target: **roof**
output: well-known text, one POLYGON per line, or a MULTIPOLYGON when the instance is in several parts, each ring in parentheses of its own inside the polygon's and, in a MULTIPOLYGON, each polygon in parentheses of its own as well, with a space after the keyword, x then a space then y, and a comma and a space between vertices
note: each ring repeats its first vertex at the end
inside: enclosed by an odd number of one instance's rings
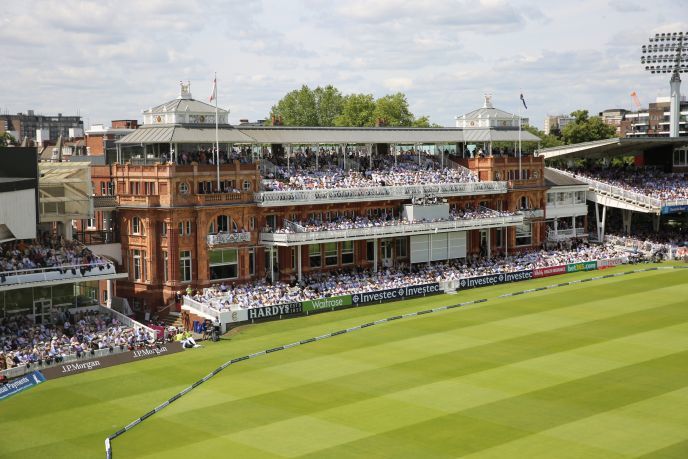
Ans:
POLYGON ((620 156, 637 154, 648 150, 688 144, 688 138, 684 137, 675 138, 663 137, 661 138, 656 137, 652 138, 613 138, 549 148, 540 150, 538 154, 545 157, 545 159, 562 158, 596 158, 620 156))
POLYGON ((545 184, 550 187, 563 186, 578 186, 582 185, 587 187, 587 183, 581 181, 559 172, 553 169, 545 167, 544 172, 544 176, 545 184))
POLYGON ((467 119, 472 119, 499 118, 517 118, 517 115, 498 109, 491 107, 482 107, 472 111, 458 117, 458 118, 463 119, 464 117, 467 119))
MULTIPOLYGON (((383 127, 373 128, 331 127, 241 126, 236 127, 225 125, 218 129, 220 143, 299 144, 304 145, 320 143, 325 144, 362 144, 375 143, 412 144, 506 141, 517 141, 519 137, 518 129, 493 129, 426 128, 383 127)), ((215 143, 215 128, 211 126, 165 125, 143 126, 117 142, 123 144, 186 143, 215 143)), ((520 136, 522 141, 539 141, 538 137, 522 129, 520 136)))
MULTIPOLYGON (((203 113, 215 111, 215 106, 194 99, 186 98, 177 98, 144 111, 144 113, 176 112, 184 112, 186 111, 194 113, 201 112, 203 113)), ((218 112, 223 113, 227 113, 227 110, 217 108, 218 112)))

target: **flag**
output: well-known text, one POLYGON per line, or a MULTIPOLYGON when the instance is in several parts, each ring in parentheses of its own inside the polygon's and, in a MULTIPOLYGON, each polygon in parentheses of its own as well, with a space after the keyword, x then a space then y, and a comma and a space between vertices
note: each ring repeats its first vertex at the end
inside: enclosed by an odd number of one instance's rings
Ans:
POLYGON ((520 99, 522 102, 525 108, 526 110, 527 108, 526 102, 522 93, 520 95, 520 99))
POLYGON ((639 100, 639 98, 635 90, 630 95, 632 98, 633 103, 636 107, 636 109, 640 109, 641 108, 641 104, 639 100))
POLYGON ((213 82, 212 92, 209 98, 209 102, 211 102, 217 98, 217 85, 216 76, 213 82))

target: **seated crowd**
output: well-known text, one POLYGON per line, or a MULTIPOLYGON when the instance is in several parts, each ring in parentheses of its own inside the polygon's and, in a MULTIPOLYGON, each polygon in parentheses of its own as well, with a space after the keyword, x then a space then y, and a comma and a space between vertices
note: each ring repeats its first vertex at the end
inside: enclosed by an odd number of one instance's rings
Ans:
POLYGON ((282 282, 269 283, 264 281, 248 285, 228 285, 223 283, 192 295, 193 300, 205 303, 218 310, 260 307, 302 301, 324 297, 395 288, 404 286, 446 281, 497 273, 503 273, 594 260, 625 256, 624 248, 613 244, 591 245, 578 241, 568 250, 541 250, 523 253, 511 256, 478 257, 427 264, 382 269, 377 272, 366 270, 357 270, 350 272, 330 272, 318 273, 304 278, 302 285, 292 285, 282 282))
POLYGON ((405 218, 395 218, 392 216, 371 217, 365 216, 357 216, 353 219, 345 216, 340 216, 331 221, 323 221, 315 219, 287 223, 282 227, 273 231, 280 234, 344 230, 416 224, 449 221, 512 216, 516 214, 514 212, 493 210, 483 207, 475 209, 461 209, 456 211, 451 210, 449 218, 443 219, 444 218, 428 220, 424 219, 420 220, 409 220, 405 218))
POLYGON ((0 273, 5 273, 13 271, 27 270, 43 268, 58 268, 68 266, 94 267, 106 265, 107 261, 95 255, 91 251, 76 240, 66 240, 61 237, 45 233, 32 241, 17 240, 0 244, 0 273))
POLYGON ((355 165, 359 167, 345 167, 342 163, 324 161, 316 166, 311 160, 304 160, 288 166, 282 165, 264 180, 264 186, 267 191, 280 191, 390 186, 478 182, 477 176, 467 168, 457 168, 441 167, 437 157, 427 154, 417 155, 413 153, 406 153, 398 156, 396 162, 392 156, 385 156, 372 161, 367 156, 355 165))
POLYGON ((665 201, 680 200, 688 199, 688 181, 684 173, 666 173, 651 167, 611 167, 603 168, 599 167, 568 170, 577 176, 600 181, 633 192, 665 201))
POLYGON ((114 315, 100 311, 86 311, 71 315, 68 311, 64 313, 56 313, 51 324, 36 324, 28 317, 21 315, 9 316, 0 320, 0 370, 25 365, 48 365, 61 362, 66 356, 74 355, 78 358, 90 354, 100 349, 107 349, 111 352, 115 349, 134 349, 155 342, 156 337, 143 328, 134 328, 123 325, 114 315))

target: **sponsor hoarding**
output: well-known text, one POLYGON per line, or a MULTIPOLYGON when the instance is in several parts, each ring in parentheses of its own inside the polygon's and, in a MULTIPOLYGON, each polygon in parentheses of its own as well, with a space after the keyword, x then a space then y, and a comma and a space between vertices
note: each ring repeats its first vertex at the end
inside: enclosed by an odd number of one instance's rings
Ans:
POLYGON ((603 269, 612 267, 617 266, 623 264, 627 261, 622 258, 613 258, 609 259, 599 260, 597 262, 597 269, 603 269))
POLYGON ((566 272, 569 273, 584 271, 589 271, 597 269, 597 261, 587 261, 584 262, 569 264, 566 267, 566 272))
POLYGON ((35 371, 25 375, 0 386, 0 400, 2 400, 39 384, 46 380, 40 371, 35 371))
POLYGON ((665 215, 668 214, 682 212, 688 212, 688 205, 678 205, 676 206, 663 206, 661 209, 661 214, 665 215))
POLYGON ((351 295, 345 295, 341 296, 336 296, 318 299, 314 300, 310 300, 302 302, 302 307, 304 312, 314 311, 319 310, 332 309, 352 305, 352 300, 351 295))
POLYGON ((357 293, 351 296, 352 304, 354 305, 393 300, 398 300, 410 297, 419 296, 423 296, 429 294, 441 293, 441 291, 439 283, 430 283, 432 284, 411 285, 413 286, 400 287, 396 289, 391 289, 378 291, 357 293))
POLYGON ((289 315, 303 313, 303 307, 301 301, 292 303, 248 309, 248 319, 250 320, 264 318, 277 317, 283 315, 289 315))
POLYGON ((46 379, 53 379, 61 377, 116 365, 163 355, 172 354, 184 350, 180 342, 172 342, 158 347, 140 349, 101 357, 89 360, 79 360, 66 363, 43 369, 42 372, 46 379))
POLYGON ((534 278, 532 270, 524 270, 515 272, 494 274, 482 276, 466 278, 462 278, 459 283, 459 289, 467 289, 486 286, 497 285, 505 283, 516 282, 534 278))
POLYGON ((541 268, 537 268, 533 270, 533 277, 536 278, 547 277, 567 273, 567 265, 560 265, 558 266, 554 266, 541 268))

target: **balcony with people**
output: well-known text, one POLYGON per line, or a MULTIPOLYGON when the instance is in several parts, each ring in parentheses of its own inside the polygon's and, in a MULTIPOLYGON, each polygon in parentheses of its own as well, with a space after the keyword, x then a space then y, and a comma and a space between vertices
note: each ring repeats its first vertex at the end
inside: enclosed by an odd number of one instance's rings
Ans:
POLYGON ((337 216, 330 220, 315 218, 302 221, 284 221, 281 227, 274 229, 267 227, 261 232, 260 239, 262 244, 287 246, 315 242, 367 239, 376 237, 407 236, 422 234, 439 233, 510 226, 523 225, 523 215, 515 212, 491 210, 485 207, 469 207, 449 211, 448 205, 445 213, 424 216, 416 214, 416 218, 409 212, 410 208, 434 206, 440 207, 435 197, 430 200, 414 198, 414 204, 406 206, 402 216, 385 215, 337 216))

